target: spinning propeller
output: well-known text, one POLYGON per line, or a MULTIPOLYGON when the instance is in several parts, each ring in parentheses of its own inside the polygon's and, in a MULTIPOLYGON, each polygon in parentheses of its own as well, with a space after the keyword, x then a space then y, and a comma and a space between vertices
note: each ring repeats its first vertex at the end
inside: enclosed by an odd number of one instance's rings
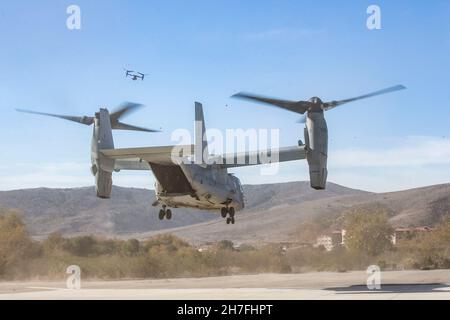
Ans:
MULTIPOLYGON (((242 92, 234 95, 231 97, 249 100, 256 102, 260 102, 298 113, 303 115, 303 114, 311 112, 319 112, 328 111, 339 106, 352 102, 385 94, 406 89, 406 87, 402 85, 396 85, 388 88, 353 98, 335 101, 323 102, 319 97, 314 97, 306 101, 293 101, 276 99, 242 92)), ((305 117, 298 121, 300 123, 304 123, 306 119, 305 117)))
MULTIPOLYGON (((118 109, 110 114, 111 128, 115 130, 127 130, 131 131, 154 132, 160 132, 160 130, 157 130, 139 127, 120 122, 121 118, 135 111, 144 105, 129 102, 125 102, 120 105, 118 109)), ((40 115, 54 117, 78 123, 90 126, 95 123, 95 117, 87 116, 70 116, 54 114, 33 111, 29 110, 21 109, 15 109, 20 112, 40 115)))

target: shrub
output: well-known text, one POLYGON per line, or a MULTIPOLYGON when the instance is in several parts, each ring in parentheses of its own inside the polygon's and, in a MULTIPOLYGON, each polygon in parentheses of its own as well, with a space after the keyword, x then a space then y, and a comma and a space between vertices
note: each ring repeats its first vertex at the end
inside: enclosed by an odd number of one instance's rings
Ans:
POLYGON ((17 265, 24 262, 28 257, 35 257, 40 254, 40 250, 39 246, 35 246, 28 233, 26 230, 25 226, 17 212, 2 210, 0 213, 0 276, 3 276, 9 268, 12 268, 17 265))
POLYGON ((355 210, 344 215, 344 224, 346 231, 345 242, 348 249, 370 256, 376 256, 392 248, 391 238, 394 231, 389 222, 388 214, 383 210, 370 211, 364 210, 355 210))
POLYGON ((134 256, 138 254, 139 253, 140 245, 139 241, 136 239, 130 239, 126 241, 125 241, 122 246, 122 250, 124 254, 130 256, 134 256))
POLYGON ((91 254, 94 253, 94 249, 96 244, 96 239, 91 236, 79 236, 81 237, 76 237, 67 239, 64 243, 64 250, 65 250, 77 256, 86 257, 91 254))
POLYGON ((217 243, 217 249, 220 250, 234 250, 234 245, 232 241, 228 240, 222 240, 217 243))

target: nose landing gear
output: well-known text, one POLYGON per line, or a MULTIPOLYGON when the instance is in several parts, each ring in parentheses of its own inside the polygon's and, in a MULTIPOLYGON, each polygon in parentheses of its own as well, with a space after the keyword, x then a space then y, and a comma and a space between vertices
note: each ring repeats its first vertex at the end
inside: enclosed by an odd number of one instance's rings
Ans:
POLYGON ((164 220, 165 217, 167 220, 171 220, 172 218, 172 211, 169 209, 165 209, 168 207, 165 205, 164 204, 162 208, 159 212, 159 218, 160 220, 164 220))
POLYGON ((222 218, 226 219, 226 223, 229 224, 235 224, 235 211, 234 207, 223 207, 221 210, 221 214, 222 218), (228 219, 227 217, 228 215, 228 219))

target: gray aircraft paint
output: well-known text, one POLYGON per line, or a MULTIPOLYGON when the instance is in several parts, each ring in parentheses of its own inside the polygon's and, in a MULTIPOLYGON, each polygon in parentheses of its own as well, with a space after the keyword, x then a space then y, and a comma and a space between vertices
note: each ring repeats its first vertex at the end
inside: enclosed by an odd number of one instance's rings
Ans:
POLYGON ((311 187, 317 190, 323 190, 326 188, 327 176, 328 173, 327 168, 328 146, 328 130, 323 110, 320 112, 309 112, 307 116, 305 128, 306 157, 309 165, 310 179, 311 187))
POLYGON ((98 197, 103 198, 108 198, 111 196, 112 186, 112 173, 114 170, 115 160, 104 156, 100 151, 103 149, 114 149, 114 145, 109 111, 106 109, 100 109, 98 113, 96 113, 94 121, 93 135, 91 143, 91 162, 92 164, 91 171, 95 178, 96 192, 98 197))

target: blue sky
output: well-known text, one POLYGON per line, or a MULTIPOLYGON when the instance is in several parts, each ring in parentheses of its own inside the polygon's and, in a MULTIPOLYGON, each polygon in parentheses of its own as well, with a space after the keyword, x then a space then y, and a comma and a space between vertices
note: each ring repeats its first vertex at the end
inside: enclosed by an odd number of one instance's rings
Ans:
MULTIPOLYGON (((193 101, 204 102, 207 126, 213 128, 280 128, 282 146, 295 144, 302 135, 303 128, 296 124, 297 115, 282 110, 229 99, 232 94, 242 90, 289 99, 307 99, 313 95, 328 100, 346 98, 401 83, 407 86, 408 90, 343 106, 327 113, 330 136, 329 180, 351 187, 374 191, 390 191, 433 184, 450 182, 450 73, 450 2, 446 1, 323 1, 193 1, 92 1, 2 1, 0 8, 0 36, 2 43, 0 54, 0 129, 0 190, 35 187, 71 187, 92 185, 89 167, 91 129, 77 124, 17 113, 13 108, 27 108, 42 111, 78 115, 91 115, 101 106, 113 109, 123 101, 134 101, 146 104, 146 108, 128 118, 127 123, 163 129, 161 134, 115 132, 116 147, 170 145, 170 133, 177 128, 193 129, 193 101), (72 32, 66 28, 66 9, 72 3, 81 7, 82 30, 72 32), (366 27, 367 7, 372 4, 380 5, 382 15, 382 30, 369 31, 366 27), (123 66, 152 74, 143 82, 134 82, 124 79, 123 66)), ((258 168, 236 170, 243 183, 266 183, 309 179, 305 162, 282 164, 278 176, 261 176, 258 168)), ((114 177, 117 185, 153 188, 152 174, 122 172, 114 177)))

